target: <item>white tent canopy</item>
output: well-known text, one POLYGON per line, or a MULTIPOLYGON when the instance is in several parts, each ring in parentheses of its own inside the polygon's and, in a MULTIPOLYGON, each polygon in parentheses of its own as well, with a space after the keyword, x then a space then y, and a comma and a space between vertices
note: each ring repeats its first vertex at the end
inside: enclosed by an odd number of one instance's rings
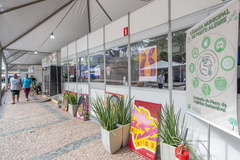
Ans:
POLYGON ((52 53, 73 41, 85 35, 90 32, 94 31, 111 22, 125 16, 128 12, 132 12, 154 0, 0 0, 0 47, 3 48, 6 61, 10 66, 22 64, 23 65, 41 64, 41 59, 45 57, 50 53, 52 53), (52 32, 55 37, 55 39, 48 38, 52 32), (33 54, 36 49, 38 54, 33 54))

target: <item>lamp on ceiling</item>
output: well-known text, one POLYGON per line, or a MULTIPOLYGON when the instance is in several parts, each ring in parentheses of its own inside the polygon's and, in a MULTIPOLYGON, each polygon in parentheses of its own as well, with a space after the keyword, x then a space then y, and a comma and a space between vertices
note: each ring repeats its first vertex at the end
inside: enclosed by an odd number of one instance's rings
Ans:
POLYGON ((54 39, 55 38, 53 34, 54 33, 51 33, 50 38, 54 39))
POLYGON ((36 49, 34 53, 37 54, 38 52, 36 49))

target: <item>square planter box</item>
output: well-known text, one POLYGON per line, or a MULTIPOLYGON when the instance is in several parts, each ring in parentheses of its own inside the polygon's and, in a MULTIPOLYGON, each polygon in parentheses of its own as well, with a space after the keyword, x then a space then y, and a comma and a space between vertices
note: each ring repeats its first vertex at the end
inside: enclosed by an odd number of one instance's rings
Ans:
POLYGON ((161 160, 175 160, 175 149, 176 147, 171 146, 167 144, 162 141, 160 143, 160 148, 161 160))
POLYGON ((73 105, 69 104, 68 107, 69 105, 68 112, 69 112, 71 116, 76 117, 77 110, 78 106, 78 104, 73 105))
POLYGON ((130 131, 131 124, 130 123, 125 125, 117 124, 118 129, 119 128, 121 127, 122 129, 122 147, 124 147, 128 146, 129 139, 130 131))
POLYGON ((105 149, 105 150, 111 154, 117 151, 121 148, 122 142, 122 129, 121 127, 111 131, 108 131, 104 129, 101 126, 101 137, 103 145, 105 149))

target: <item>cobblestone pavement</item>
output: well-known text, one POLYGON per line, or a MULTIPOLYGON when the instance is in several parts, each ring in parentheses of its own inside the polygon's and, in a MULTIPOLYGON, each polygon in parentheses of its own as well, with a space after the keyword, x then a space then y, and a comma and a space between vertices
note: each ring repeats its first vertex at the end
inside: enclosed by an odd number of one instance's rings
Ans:
POLYGON ((11 94, 12 93, 8 92, 5 95, 6 99, 3 98, 4 105, 0 106, 0 160, 30 159, 34 160, 43 159, 45 160, 50 159, 66 160, 71 159, 75 160, 79 159, 84 160, 110 160, 114 159, 118 160, 122 159, 125 160, 140 160, 144 158, 128 149, 127 147, 121 149, 113 155, 106 152, 101 142, 100 127, 99 125, 91 121, 83 121, 77 118, 71 117, 69 113, 59 108, 55 107, 55 103, 51 102, 39 103, 40 96, 32 96, 29 101, 25 101, 23 92, 21 92, 20 99, 20 103, 12 105, 11 94))

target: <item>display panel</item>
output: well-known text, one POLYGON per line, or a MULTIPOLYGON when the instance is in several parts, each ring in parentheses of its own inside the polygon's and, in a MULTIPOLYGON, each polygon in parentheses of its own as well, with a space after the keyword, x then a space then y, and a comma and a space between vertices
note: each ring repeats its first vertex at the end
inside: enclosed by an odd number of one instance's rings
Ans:
POLYGON ((106 51, 106 84, 111 85, 118 85, 127 86, 128 80, 128 50, 127 46, 124 46, 120 47, 116 47, 106 51))
POLYGON ((61 63, 62 67, 62 81, 63 83, 68 82, 68 62, 66 61, 61 63))
POLYGON ((177 31, 172 33, 172 57, 173 81, 173 89, 178 90, 186 90, 186 35, 185 31, 188 29, 183 29, 185 30, 177 31))
POLYGON ((131 72, 132 84, 130 85, 137 87, 148 87, 157 88, 161 89, 168 88, 168 40, 167 35, 163 35, 158 37, 146 39, 142 41, 132 44, 131 45, 131 72))
POLYGON ((76 71, 77 63, 76 59, 69 61, 69 82, 76 82, 76 71))
POLYGON ((90 82, 104 82, 104 57, 102 52, 100 52, 91 56, 90 57, 90 82))
POLYGON ((78 82, 85 83, 89 82, 88 81, 88 58, 87 56, 83 56, 83 57, 78 58, 78 62, 79 66, 78 71, 78 82))

